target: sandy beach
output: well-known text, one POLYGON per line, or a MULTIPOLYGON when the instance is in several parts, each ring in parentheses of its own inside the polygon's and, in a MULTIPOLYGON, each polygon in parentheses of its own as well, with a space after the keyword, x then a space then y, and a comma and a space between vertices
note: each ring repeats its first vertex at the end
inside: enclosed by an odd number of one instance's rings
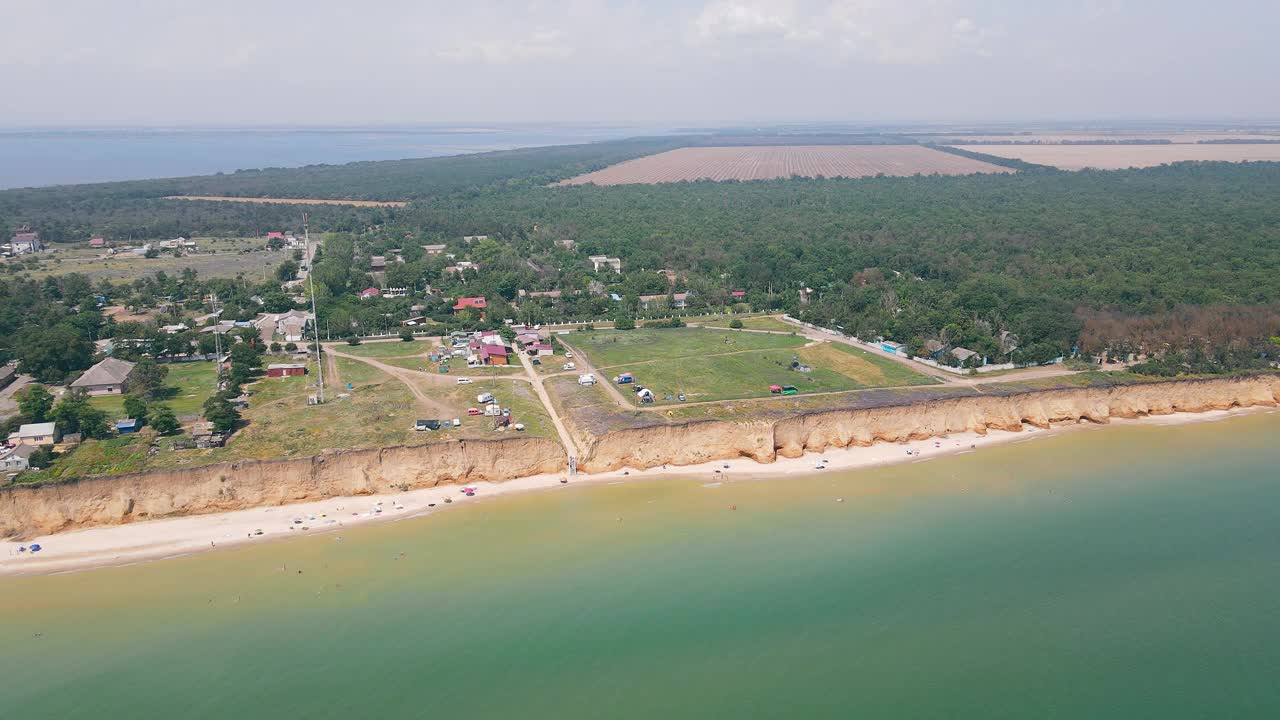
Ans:
MULTIPOLYGON (((662 477, 710 478, 729 482, 868 468, 897 463, 922 462, 1002 444, 1031 441, 1069 431, 1107 426, 1072 422, 1045 429, 1028 428, 1020 432, 993 430, 984 435, 968 432, 903 443, 880 443, 865 447, 836 448, 795 458, 782 458, 765 465, 745 457, 686 466, 666 466, 644 470, 627 469, 589 475, 545 474, 498 483, 478 482, 465 485, 448 485, 393 494, 329 498, 316 501, 91 528, 18 541, 0 541, 0 576, 48 574, 130 564, 307 535, 336 532, 364 524, 416 517, 513 493, 570 489, 584 485, 662 477), (20 549, 41 546, 37 553, 20 549), (463 489, 474 488, 470 497, 463 489)), ((1213 421, 1249 413, 1276 412, 1276 408, 1256 407, 1243 409, 1164 415, 1132 420, 1114 419, 1111 424, 1169 425, 1213 421)))

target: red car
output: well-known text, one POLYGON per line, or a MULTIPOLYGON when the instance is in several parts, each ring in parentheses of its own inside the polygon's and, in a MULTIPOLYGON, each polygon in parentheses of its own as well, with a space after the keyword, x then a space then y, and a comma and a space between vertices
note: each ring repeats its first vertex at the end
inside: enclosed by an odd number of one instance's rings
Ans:
POLYGON ((477 416, 482 414, 481 410, 475 407, 467 409, 467 414, 470 416, 477 416))

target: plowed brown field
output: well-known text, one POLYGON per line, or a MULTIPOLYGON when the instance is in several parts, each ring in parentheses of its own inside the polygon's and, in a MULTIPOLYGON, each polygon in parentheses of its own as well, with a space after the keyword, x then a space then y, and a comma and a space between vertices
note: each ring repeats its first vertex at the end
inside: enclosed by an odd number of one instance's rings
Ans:
POLYGON ((761 180, 792 177, 864 177, 877 175, 906 176, 918 174, 958 175, 976 173, 1005 173, 1013 171, 1007 168, 918 146, 904 145, 858 145, 854 146, 787 146, 683 148, 635 159, 562 181, 560 185, 594 184, 598 185, 645 184, 700 180, 761 180))
POLYGON ((1078 170, 1089 168, 1108 170, 1135 167, 1149 167, 1181 161, 1280 161, 1280 144, 1174 144, 1170 145, 970 145, 956 145, 962 149, 1007 158, 1014 158, 1037 164, 1053 166, 1065 170, 1078 170))

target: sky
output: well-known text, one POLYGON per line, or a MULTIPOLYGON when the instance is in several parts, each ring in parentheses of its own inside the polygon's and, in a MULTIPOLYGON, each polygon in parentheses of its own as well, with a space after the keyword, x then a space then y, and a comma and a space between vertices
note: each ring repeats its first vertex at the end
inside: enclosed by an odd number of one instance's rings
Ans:
POLYGON ((0 125, 361 124, 524 122, 600 122, 709 124, 783 122, 911 123, 1280 118, 1280 53, 1274 49, 1274 29, 1280 26, 1280 2, 1259 0, 752 0, 508 0, 306 0, 0 0, 0 82, 5 98, 0 125))

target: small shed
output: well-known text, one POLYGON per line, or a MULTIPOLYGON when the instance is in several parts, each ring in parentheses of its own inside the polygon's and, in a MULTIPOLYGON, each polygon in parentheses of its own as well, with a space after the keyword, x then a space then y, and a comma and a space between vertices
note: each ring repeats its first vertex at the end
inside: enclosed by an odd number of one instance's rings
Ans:
POLYGON ((136 419, 129 418, 120 420, 115 423, 116 432, 122 435, 135 433, 139 431, 141 427, 141 422, 136 419))
POLYGON ((268 365, 267 372, 267 376, 274 378, 297 376, 305 375, 307 371, 306 365, 298 363, 277 363, 268 365))

